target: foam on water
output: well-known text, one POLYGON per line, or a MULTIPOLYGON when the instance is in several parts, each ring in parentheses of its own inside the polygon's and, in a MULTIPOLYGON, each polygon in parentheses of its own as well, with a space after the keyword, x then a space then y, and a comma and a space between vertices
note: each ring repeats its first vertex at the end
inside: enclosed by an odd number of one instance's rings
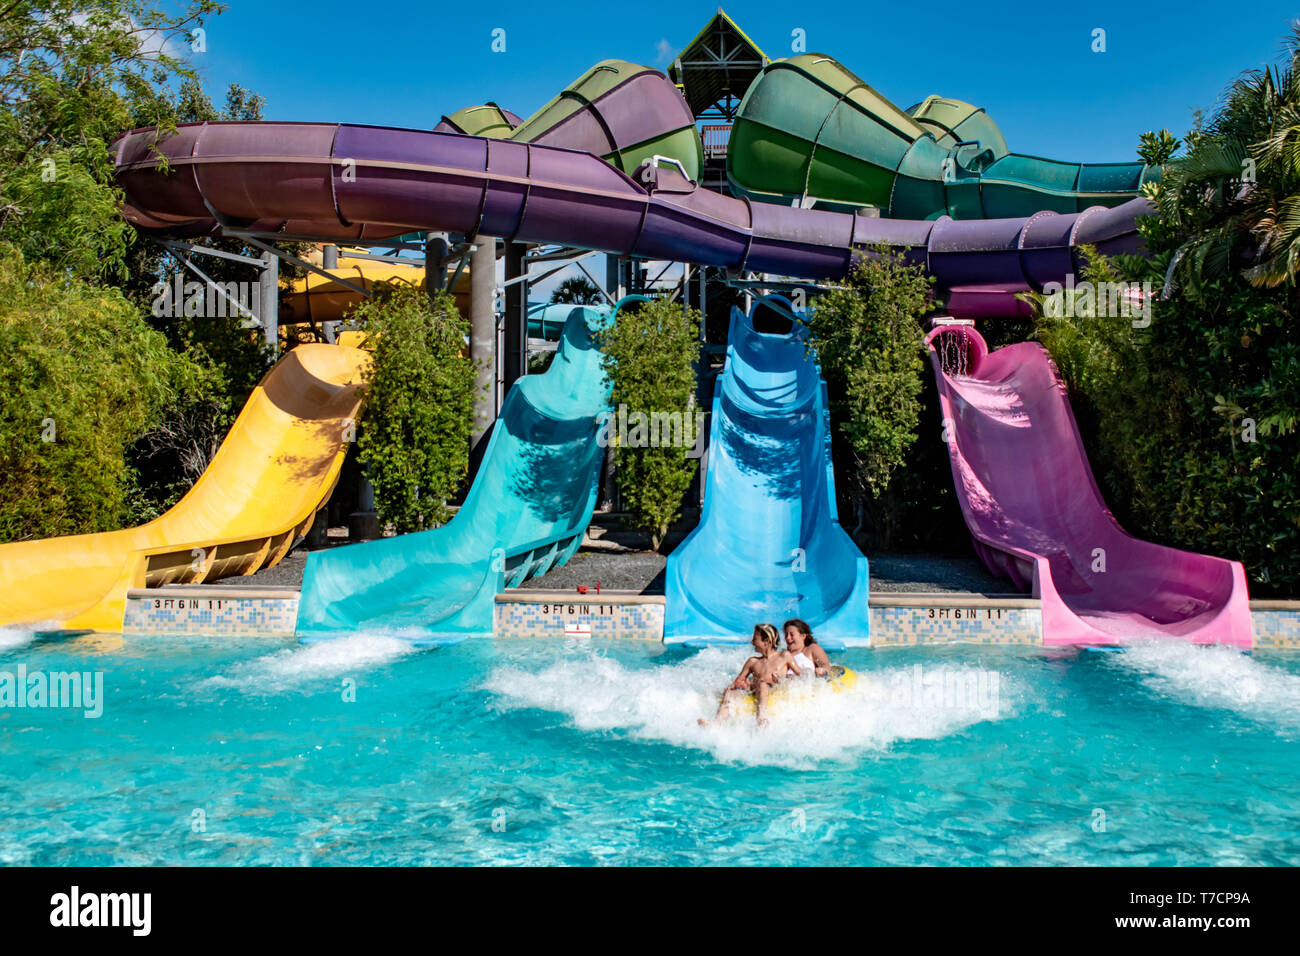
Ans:
POLYGON ((1144 684, 1153 691, 1182 703, 1204 708, 1229 710, 1291 734, 1300 731, 1300 675, 1258 660, 1229 646, 1199 646, 1173 641, 1153 641, 1130 645, 1123 653, 1107 655, 1111 662, 1139 673, 1144 684))
POLYGON ((846 761, 863 752, 884 750, 897 740, 946 737, 981 721, 999 719, 1013 710, 1008 697, 1011 681, 999 673, 960 665, 931 665, 922 673, 917 666, 860 671, 857 685, 839 691, 824 681, 792 680, 766 728, 759 728, 753 714, 737 714, 719 723, 700 728, 697 719, 713 717, 722 690, 734 677, 746 657, 742 650, 710 647, 683 661, 649 667, 630 667, 594 653, 589 658, 570 658, 535 671, 501 666, 490 674, 484 688, 500 696, 503 708, 532 707, 568 715, 581 730, 623 732, 635 738, 703 751, 727 762, 807 768, 825 760, 846 761))
POLYGON ((408 641, 383 634, 360 632, 345 637, 304 645, 296 645, 254 658, 234 663, 227 673, 212 676, 199 682, 199 688, 237 688, 251 693, 270 694, 301 689, 321 680, 354 673, 359 669, 380 667, 418 650, 408 641))
POLYGON ((24 645, 32 641, 34 634, 32 629, 16 627, 0 627, 0 652, 24 645))

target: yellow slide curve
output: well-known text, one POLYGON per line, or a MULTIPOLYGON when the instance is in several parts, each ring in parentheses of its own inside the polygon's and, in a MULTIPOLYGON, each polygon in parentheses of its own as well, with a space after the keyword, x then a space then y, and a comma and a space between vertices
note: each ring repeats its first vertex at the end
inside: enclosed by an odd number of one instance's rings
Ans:
POLYGON ((184 497, 164 515, 142 526, 110 532, 0 544, 0 625, 39 624, 53 628, 117 631, 122 627, 127 588, 210 581, 232 575, 246 575, 279 562, 307 530, 335 487, 362 402, 362 376, 370 356, 357 348, 310 343, 293 349, 266 374, 250 397, 207 470, 184 497))
MULTIPOLYGON (((309 273, 304 277, 282 281, 279 318, 281 326, 344 319, 347 312, 363 300, 362 294, 341 283, 314 273, 309 273)), ((371 292, 379 283, 405 282, 424 289, 426 274, 423 265, 408 265, 357 258, 340 249, 337 266, 331 272, 371 292)), ((470 315, 471 270, 465 268, 450 290, 461 316, 470 315)), ((318 266, 323 263, 319 250, 306 254, 306 260, 318 266)), ((450 288, 454 273, 449 267, 447 283, 450 288)))

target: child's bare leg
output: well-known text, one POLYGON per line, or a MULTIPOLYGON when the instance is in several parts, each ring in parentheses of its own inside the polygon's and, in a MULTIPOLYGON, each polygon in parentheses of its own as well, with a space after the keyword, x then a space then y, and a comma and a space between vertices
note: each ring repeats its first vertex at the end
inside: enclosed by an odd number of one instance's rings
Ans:
POLYGON ((697 722, 702 726, 715 722, 727 719, 730 715, 731 706, 735 695, 743 692, 729 687, 724 693, 712 721, 701 718, 697 722))
POLYGON ((759 726, 766 726, 768 723, 768 704, 769 686, 766 682, 760 681, 755 689, 755 694, 757 703, 756 710, 757 722, 759 726))

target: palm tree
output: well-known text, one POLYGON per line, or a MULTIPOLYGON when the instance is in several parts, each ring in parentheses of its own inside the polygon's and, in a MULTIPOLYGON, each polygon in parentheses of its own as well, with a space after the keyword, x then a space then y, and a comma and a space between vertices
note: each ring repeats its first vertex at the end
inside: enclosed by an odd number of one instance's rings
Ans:
POLYGON ((1186 238, 1178 253, 1178 263, 1197 283, 1239 270, 1252 285, 1273 287, 1295 283, 1300 273, 1300 20, 1283 40, 1281 65, 1245 72, 1229 87, 1208 127, 1189 134, 1189 154, 1168 164, 1154 197, 1160 216, 1186 238))
POLYGON ((586 305, 597 304, 601 302, 603 298, 600 289, 585 277, 577 276, 565 280, 556 287, 551 296, 550 303, 555 304, 565 304, 586 305))

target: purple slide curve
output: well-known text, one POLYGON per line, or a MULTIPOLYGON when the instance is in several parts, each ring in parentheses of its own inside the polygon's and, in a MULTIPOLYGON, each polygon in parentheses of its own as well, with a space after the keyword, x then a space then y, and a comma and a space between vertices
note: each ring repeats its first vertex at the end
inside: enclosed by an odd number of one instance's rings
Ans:
POLYGON ((1252 645, 1252 624, 1242 563, 1183 551, 1134 538, 1118 525, 1097 488, 1060 375, 1043 346, 1029 341, 990 352, 983 338, 967 325, 940 325, 926 337, 941 403, 953 474, 962 511, 978 552, 988 567, 1041 599, 1045 645, 1114 645, 1149 637, 1175 638, 1201 644, 1252 645))
POLYGON ((811 279, 843 277, 862 248, 883 244, 899 249, 933 275, 951 310, 973 315, 1004 314, 1019 307, 1015 294, 1080 271, 1079 245, 1090 244, 1105 254, 1140 251, 1135 219, 1151 212, 1141 198, 1116 207, 997 220, 888 220, 841 212, 755 203, 703 189, 670 166, 642 165, 633 179, 589 152, 452 133, 334 124, 263 122, 218 122, 182 125, 169 137, 152 128, 137 129, 115 140, 117 179, 125 194, 124 216, 142 230, 193 236, 240 230, 320 241, 388 238, 421 229, 568 245, 638 258, 662 259, 811 279))

